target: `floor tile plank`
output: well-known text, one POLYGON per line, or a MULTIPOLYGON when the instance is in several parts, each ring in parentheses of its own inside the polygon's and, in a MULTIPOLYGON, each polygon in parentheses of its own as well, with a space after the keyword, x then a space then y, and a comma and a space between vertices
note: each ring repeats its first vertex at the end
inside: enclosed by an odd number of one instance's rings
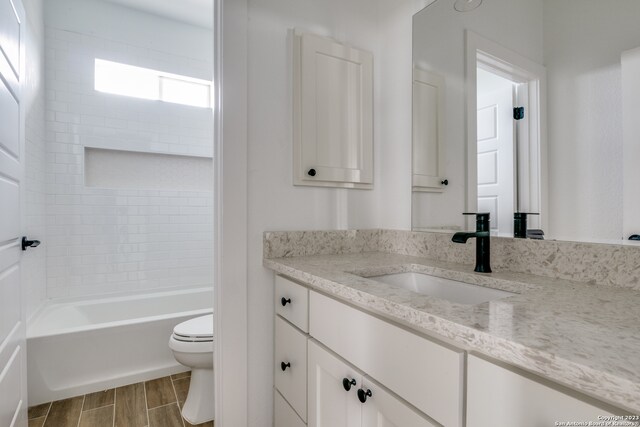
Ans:
POLYGON ((144 427, 148 425, 147 411, 146 409, 144 385, 142 382, 117 388, 115 392, 115 427, 144 427))
POLYGON ((84 396, 72 398, 57 401, 52 403, 50 410, 44 425, 46 427, 77 427, 83 403, 84 396))
POLYGON ((114 422, 114 408, 113 404, 108 406, 104 406, 100 408, 82 412, 80 420, 78 427, 112 427, 114 422))
POLYGON ((172 383, 170 377, 164 377, 154 380, 145 382, 147 401, 147 408, 150 409, 176 402, 177 402, 172 383))
POLYGON ((37 418, 32 418, 28 420, 28 427, 42 427, 44 426, 45 418, 47 417, 41 417, 37 418))
POLYGON ((28 418, 30 419, 34 418, 38 418, 46 416, 48 412, 51 405, 51 402, 47 403, 46 403, 30 407, 28 410, 28 418))
POLYGON ((183 423, 180 411, 176 403, 159 407, 149 410, 149 427, 183 427, 183 423))
POLYGON ((175 390, 179 407, 182 408, 187 397, 190 383, 190 377, 185 378, 173 381, 173 383, 175 390))
POLYGON ((212 421, 195 425, 191 424, 185 419, 184 421, 186 427, 214 427, 214 422, 212 421))
POLYGON ((108 390, 88 394, 85 396, 85 400, 83 408, 83 411, 86 411, 114 404, 115 391, 113 388, 108 390))
POLYGON ((171 379, 175 381, 183 378, 187 378, 191 376, 191 371, 187 371, 180 373, 172 375, 171 374, 171 379))

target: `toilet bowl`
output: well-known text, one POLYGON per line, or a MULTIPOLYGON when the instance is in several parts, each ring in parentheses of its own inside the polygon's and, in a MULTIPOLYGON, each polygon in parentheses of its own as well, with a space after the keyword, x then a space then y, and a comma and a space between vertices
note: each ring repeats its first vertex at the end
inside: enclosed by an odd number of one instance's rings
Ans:
POLYGON ((183 365, 191 368, 191 379, 187 397, 182 409, 182 415, 190 424, 200 424, 214 419, 214 388, 213 355, 214 346, 213 337, 213 315, 205 315, 178 324, 174 329, 169 341, 169 346, 178 362, 183 365))

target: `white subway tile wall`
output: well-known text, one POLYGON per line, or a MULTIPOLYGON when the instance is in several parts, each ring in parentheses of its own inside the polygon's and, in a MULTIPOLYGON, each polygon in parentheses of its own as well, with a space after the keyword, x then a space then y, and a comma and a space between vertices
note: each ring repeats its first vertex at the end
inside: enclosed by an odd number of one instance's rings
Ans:
POLYGON ((131 189, 194 191, 213 191, 213 162, 212 158, 188 156, 100 149, 85 147, 84 156, 84 173, 85 185, 89 187, 131 189))
POLYGON ((212 158, 212 110, 95 92, 93 79, 95 59, 100 58, 200 78, 211 77, 211 59, 183 57, 102 38, 47 26, 45 33, 46 57, 46 116, 47 294, 49 298, 183 287, 211 286, 213 279, 213 199, 211 191, 193 191, 93 188, 84 185, 84 147, 194 156, 212 158))

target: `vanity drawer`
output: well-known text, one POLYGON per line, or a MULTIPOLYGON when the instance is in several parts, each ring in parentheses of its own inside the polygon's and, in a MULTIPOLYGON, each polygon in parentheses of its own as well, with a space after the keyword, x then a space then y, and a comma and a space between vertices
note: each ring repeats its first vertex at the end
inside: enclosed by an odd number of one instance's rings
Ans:
POLYGON ((274 393, 274 399, 275 427, 305 427, 305 424, 281 395, 277 390, 274 393))
POLYGON ((453 350, 332 299, 312 291, 310 295, 310 335, 321 342, 373 378, 425 413, 438 422, 448 427, 461 427, 463 420, 463 404, 464 352, 453 350))
POLYGON ((276 313, 286 319, 304 332, 308 332, 308 289, 281 276, 276 275, 275 284, 275 301, 276 313))
POLYGON ((276 316, 275 325, 275 385, 277 389, 288 402, 298 415, 306 422, 307 416, 307 336, 303 334, 280 317, 276 316))

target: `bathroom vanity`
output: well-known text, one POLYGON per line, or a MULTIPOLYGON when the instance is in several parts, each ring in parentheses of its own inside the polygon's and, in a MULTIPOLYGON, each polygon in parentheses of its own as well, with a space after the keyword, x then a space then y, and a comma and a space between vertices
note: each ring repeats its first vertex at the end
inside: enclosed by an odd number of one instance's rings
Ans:
MULTIPOLYGON (((473 246, 448 244, 439 234, 376 230, 264 234, 264 265, 275 271, 275 426, 468 426, 540 426, 569 421, 600 421, 628 415, 628 422, 639 421, 631 415, 640 413, 640 342, 637 337, 638 320, 635 308, 640 300, 640 292, 632 287, 615 287, 507 270, 502 266, 509 261, 497 256, 495 272, 489 275, 473 273, 473 246), (475 288, 473 300, 459 300, 471 290, 455 291, 456 286, 475 288)), ((524 242, 548 253, 555 242, 524 242)), ((503 255, 503 246, 514 244, 512 239, 496 239, 497 252, 503 255)), ((533 269, 539 260, 533 254, 530 265, 533 269)))

